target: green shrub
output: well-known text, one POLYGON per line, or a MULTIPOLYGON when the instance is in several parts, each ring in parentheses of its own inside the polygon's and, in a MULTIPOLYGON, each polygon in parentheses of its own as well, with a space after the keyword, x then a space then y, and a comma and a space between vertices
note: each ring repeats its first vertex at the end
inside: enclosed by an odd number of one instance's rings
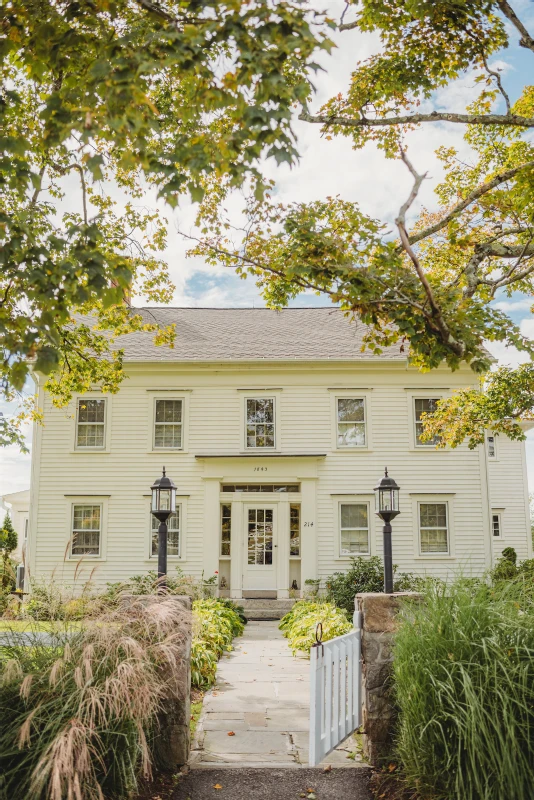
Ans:
MULTIPOLYGON (((352 615, 354 611, 354 599, 356 594, 362 592, 382 592, 384 587, 384 574, 382 561, 377 555, 369 558, 358 557, 351 559, 350 568, 345 572, 337 572, 326 579, 326 599, 352 615)), ((409 573, 402 573, 395 577, 394 591, 420 591, 425 581, 409 573)))
POLYGON ((43 638, 38 632, 11 633, 0 649, 0 797, 4 800, 64 800, 68 798, 88 800, 127 796, 136 789, 138 777, 150 775, 152 758, 151 743, 159 714, 169 696, 169 688, 181 673, 184 635, 191 623, 190 616, 173 597, 163 597, 151 603, 137 603, 131 599, 74 631, 60 630, 43 638))
POLYGON ((296 603, 290 612, 282 618, 279 626, 288 640, 292 652, 302 651, 309 652, 316 639, 316 629, 319 621, 322 625, 322 640, 326 641, 349 632, 352 628, 346 613, 329 602, 311 601, 303 600, 296 603))
POLYGON ((192 685, 196 688, 209 688, 213 683, 215 679, 217 661, 224 652, 231 649, 233 638, 242 634, 244 625, 235 606, 226 600, 216 599, 202 599, 193 602, 193 631, 191 673, 192 685))
POLYGON ((422 603, 409 606, 401 613, 402 622, 394 647, 394 685, 399 714, 397 749, 408 780, 423 796, 451 800, 523 800, 532 794, 532 759, 534 736, 534 605, 519 583, 513 582, 495 587, 482 583, 459 581, 448 587, 429 585, 422 603))

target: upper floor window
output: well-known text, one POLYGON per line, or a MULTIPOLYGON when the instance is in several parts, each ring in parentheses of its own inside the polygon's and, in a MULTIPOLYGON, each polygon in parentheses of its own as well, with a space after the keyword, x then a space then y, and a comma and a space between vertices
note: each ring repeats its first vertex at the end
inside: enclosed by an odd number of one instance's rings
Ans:
POLYGON ((447 503, 419 503, 419 510, 420 542, 420 550, 421 554, 449 554, 449 533, 448 510, 447 503))
POLYGON ((496 441, 494 435, 487 435, 486 439, 487 447, 487 453, 488 459, 495 459, 497 455, 496 448, 496 441))
POLYGON ((365 402, 363 398, 337 398, 337 447, 366 447, 365 413, 365 402))
POLYGON ((84 448, 101 449, 105 447, 105 434, 106 400, 93 398, 89 399, 83 398, 79 398, 77 402, 76 443, 76 448, 84 448))
POLYGON ((274 398, 246 398, 246 448, 275 448, 275 402, 274 398))
POLYGON ((441 398, 414 398, 415 428, 415 438, 417 446, 435 446, 439 440, 437 436, 428 441, 422 441, 421 438, 423 431, 423 426, 422 415, 434 413, 437 409, 437 404, 441 398))
MULTIPOLYGON (((180 556, 180 515, 181 506, 177 504, 175 513, 171 514, 167 521, 167 556, 180 556)), ((151 523, 151 556, 158 556, 158 535, 159 521, 150 513, 151 523)))
POLYGON ((155 399, 155 406, 154 431, 154 448, 160 448, 181 449, 183 438, 183 403, 182 399, 155 399))
POLYGON ((339 509, 340 517, 340 555, 368 554, 370 552, 369 547, 369 509, 367 503, 340 503, 339 509))
POLYGON ((102 506, 99 504, 74 504, 73 508, 71 538, 71 555, 76 556, 99 556, 102 530, 102 506))

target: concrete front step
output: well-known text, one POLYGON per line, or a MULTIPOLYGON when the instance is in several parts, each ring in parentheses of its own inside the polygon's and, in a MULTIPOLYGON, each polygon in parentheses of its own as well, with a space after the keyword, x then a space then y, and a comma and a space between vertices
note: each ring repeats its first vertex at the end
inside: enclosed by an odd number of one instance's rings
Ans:
POLYGON ((252 599, 243 599, 235 602, 243 607, 246 618, 253 620, 267 620, 280 619, 291 610, 295 602, 293 599, 275 599, 256 598, 252 599))

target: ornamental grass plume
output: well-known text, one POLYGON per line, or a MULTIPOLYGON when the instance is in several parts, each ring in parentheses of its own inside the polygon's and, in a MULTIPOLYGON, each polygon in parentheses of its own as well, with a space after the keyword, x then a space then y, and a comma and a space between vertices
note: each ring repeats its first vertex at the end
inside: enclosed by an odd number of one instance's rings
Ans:
POLYGON ((51 634, 41 634, 36 630, 23 634, 11 631, 0 647, 0 799, 5 800, 91 800, 108 796, 125 796, 136 788, 139 776, 150 777, 153 763, 152 740, 167 697, 179 695, 191 624, 191 614, 176 596, 133 597, 119 596, 115 607, 75 628, 66 623, 51 634))

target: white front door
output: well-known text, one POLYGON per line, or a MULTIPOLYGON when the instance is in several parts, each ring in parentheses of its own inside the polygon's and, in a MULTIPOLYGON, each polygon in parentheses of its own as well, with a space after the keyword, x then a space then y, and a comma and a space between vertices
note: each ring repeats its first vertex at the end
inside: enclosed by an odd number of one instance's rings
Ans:
POLYGON ((265 589, 276 590, 276 558, 277 550, 276 519, 277 505, 245 504, 244 509, 244 557, 243 590, 265 589))

